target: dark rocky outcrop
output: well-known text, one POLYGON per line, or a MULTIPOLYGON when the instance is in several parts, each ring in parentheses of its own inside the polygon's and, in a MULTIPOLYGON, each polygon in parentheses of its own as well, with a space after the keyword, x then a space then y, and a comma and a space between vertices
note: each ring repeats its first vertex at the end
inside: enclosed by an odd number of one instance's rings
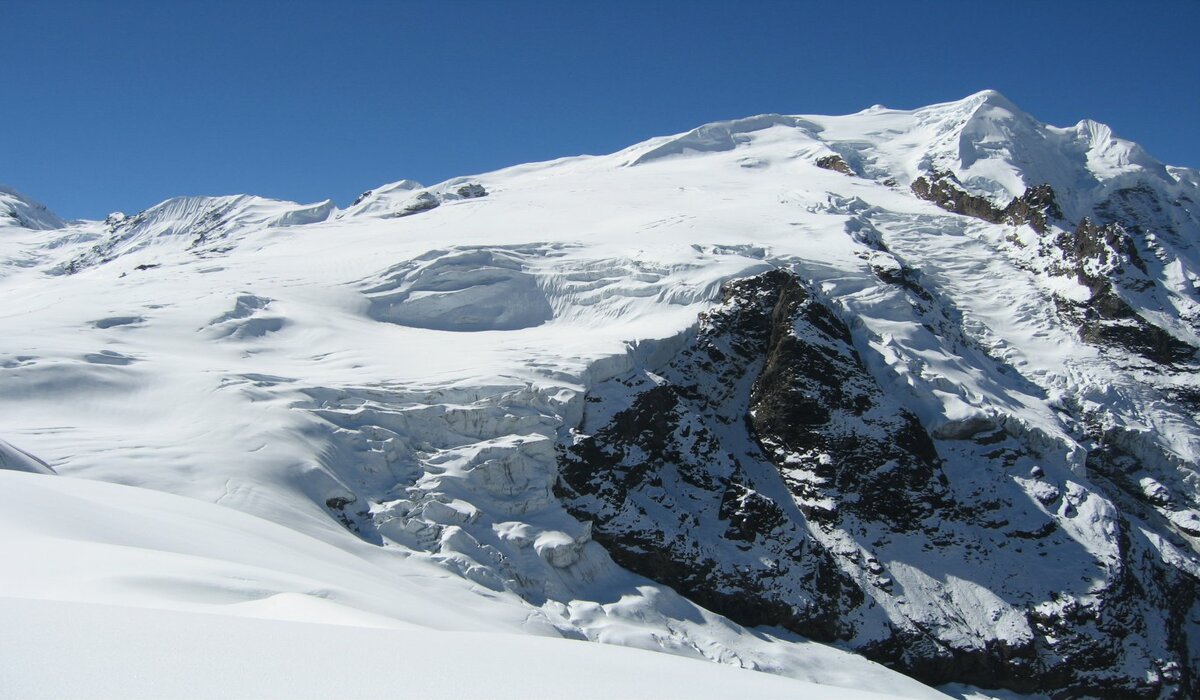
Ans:
POLYGON ((949 212, 969 216, 993 223, 1000 223, 1002 219, 1002 211, 984 197, 970 194, 961 186, 954 175, 948 172, 934 171, 930 175, 917 177, 911 185, 911 190, 920 198, 931 202, 949 212))
POLYGON ((1197 349, 1142 317, 1119 293, 1118 282, 1141 291, 1153 284, 1146 279, 1147 269, 1132 238, 1119 223, 1100 225, 1085 217, 1074 230, 1064 230, 1053 240, 1066 263, 1065 272, 1072 274, 1091 292, 1091 300, 1080 304, 1063 304, 1079 325, 1081 338, 1092 344, 1119 347, 1160 365, 1171 365, 1190 362, 1195 356, 1197 349))
POLYGON ((428 192, 420 192, 405 208, 395 216, 399 217, 406 216, 434 209, 441 205, 441 202, 436 195, 428 192))
POLYGON ((1046 237, 1042 253, 1050 262, 1049 269, 1056 274, 1073 275, 1091 291, 1091 300, 1085 303, 1062 302, 1061 306, 1076 323, 1085 342, 1122 349, 1161 365, 1191 362, 1197 349, 1141 316, 1122 296, 1121 286, 1140 292, 1154 285, 1147 277, 1147 266, 1126 226, 1142 232, 1142 222, 1149 216, 1153 227, 1170 235, 1174 232, 1159 196, 1147 187, 1122 188, 1096 209, 1110 221, 1101 225, 1086 215, 1073 229, 1066 225, 1053 189, 1047 184, 1032 187, 1001 209, 985 198, 968 193, 952 173, 937 170, 916 179, 911 188, 916 195, 948 211, 999 224, 1026 225, 1046 237))
POLYGON ((457 188, 456 193, 459 197, 466 199, 483 197, 488 195, 487 191, 481 184, 475 183, 468 183, 457 188))
POLYGON ((1132 266, 1145 273, 1147 268, 1141 259, 1134 242, 1121 225, 1114 223, 1100 225, 1085 216, 1073 231, 1064 231, 1056 237, 1055 244, 1073 265, 1072 270, 1082 284, 1095 291, 1105 284, 1111 276, 1124 274, 1127 266, 1132 266))
POLYGON ((1081 338, 1086 342, 1104 347, 1118 347, 1142 357, 1158 365, 1179 365, 1191 363, 1195 358, 1197 349, 1146 320, 1118 295, 1111 282, 1105 282, 1095 290, 1091 301, 1072 307, 1070 312, 1078 319, 1081 338))
POLYGON ((1039 233, 1045 233, 1051 223, 1063 217, 1053 190, 1047 183, 1029 188, 1020 197, 1015 197, 1003 208, 998 207, 986 198, 968 193, 952 173, 934 170, 930 174, 918 177, 910 186, 914 194, 948 211, 980 219, 992 223, 1000 223, 1018 226, 1027 224, 1039 233))
MULTIPOLYGON (((698 602, 749 625, 777 625, 826 641, 844 637, 850 632, 842 620, 865 596, 839 568, 831 554, 808 534, 800 512, 750 434, 749 396, 781 323, 786 325, 807 295, 790 274, 778 271, 729 285, 725 305, 702 319, 699 339, 679 355, 664 375, 678 380, 657 384, 645 377, 631 376, 617 380, 630 392, 630 406, 613 414, 590 435, 580 435, 561 451, 561 477, 555 491, 577 518, 594 521, 593 535, 622 566, 673 586, 698 602)), ((772 402, 766 391, 756 404, 765 408, 772 402)))
MULTIPOLYGON (((1188 697, 1196 670, 1187 653, 1200 581, 1163 561, 1140 528, 1141 518, 1159 517, 1143 503, 1144 516, 1110 515, 1115 559, 1094 557, 1061 525, 1095 502, 1091 494, 1051 478, 1022 444, 994 426, 940 442, 878 385, 856 351, 852 335, 836 313, 791 273, 777 270, 726 285, 722 305, 701 317, 695 338, 664 367, 620 376, 592 389, 583 420, 560 445, 560 476, 554 492, 620 565, 663 583, 743 624, 781 627, 823 641, 836 641, 930 684, 959 682, 1067 697, 1188 697), (988 620, 973 622, 979 600, 956 600, 956 579, 980 582, 1004 600, 988 620), (1024 474, 1041 485, 1018 487, 1012 475, 1024 474), (948 478, 946 459, 955 463, 958 477, 948 478), (1010 625, 989 626, 1006 615, 1010 625)), ((1088 462, 1101 477, 1135 463, 1108 448, 1088 462)), ((1126 479, 1111 489, 1121 499, 1134 489, 1126 479)), ((926 291, 921 303, 937 301, 926 291)))
POLYGON ((1048 183, 1026 189, 1022 195, 1011 200, 1002 213, 1002 220, 1006 223, 1018 226, 1027 224, 1039 233, 1045 233, 1052 222, 1063 219, 1063 214, 1057 202, 1054 191, 1048 183))
POLYGON ((787 466, 785 480, 808 518, 818 521, 838 517, 832 503, 855 511, 869 507, 875 519, 883 519, 898 530, 912 530, 938 506, 945 486, 937 477, 937 455, 932 442, 914 415, 882 400, 881 390, 862 366, 845 325, 828 308, 812 300, 802 287, 794 283, 783 285, 770 319, 771 336, 766 348, 765 363, 750 395, 750 427, 766 453, 787 466), (853 499, 840 498, 842 494, 855 494, 853 499))
POLYGON ((847 162, 839 154, 831 154, 817 159, 814 163, 817 167, 841 173, 847 175, 854 175, 856 174, 847 162))

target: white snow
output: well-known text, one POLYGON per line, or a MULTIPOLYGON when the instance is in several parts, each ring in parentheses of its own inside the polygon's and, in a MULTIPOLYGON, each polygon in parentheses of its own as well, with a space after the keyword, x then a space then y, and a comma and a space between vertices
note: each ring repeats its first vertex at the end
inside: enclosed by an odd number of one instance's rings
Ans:
POLYGON ((53 474, 54 470, 44 462, 37 458, 4 441, 0 440, 0 470, 5 470, 45 474, 53 474))
POLYGON ((66 222, 47 209, 44 205, 34 201, 10 188, 0 185, 0 226, 15 226, 28 229, 40 230, 57 229, 66 226, 66 222))
POLYGON ((190 698, 245 697, 314 698, 395 695, 430 697, 722 698, 746 691, 762 697, 882 698, 895 696, 811 684, 762 673, 632 649, 567 640, 512 594, 478 594, 467 582, 425 562, 379 555, 366 545, 351 553, 273 523, 207 503, 137 488, 47 475, 0 471, 0 554, 12 574, 0 581, 0 698, 190 698))
MULTIPOLYGON (((1129 449, 1158 456, 1147 479, 1199 496, 1200 432, 1193 418, 1169 412, 1125 361, 1088 346, 1053 314, 1054 296, 1083 299, 1078 282, 1031 266, 1018 242, 1034 233, 950 214, 912 196, 908 184, 933 168, 951 170, 968 189, 1003 205, 1032 185, 1051 183, 1069 219, 1129 183, 1148 181, 1168 195, 1200 197, 1195 171, 1168 168, 1094 122, 1061 129, 1038 123, 994 91, 910 112, 877 108, 842 117, 768 115, 714 124, 607 155, 529 164, 474 177, 490 194, 469 200, 452 194, 465 177, 428 188, 407 180, 378 188, 344 210, 243 196, 175 198, 134 216, 67 224, 4 189, 0 193, 0 237, 0 435, 5 467, 40 472, 33 454, 72 479, 4 473, 1 550, 29 574, 0 581, 5 618, 27 621, 4 626, 0 694, 153 696, 165 687, 208 695, 237 695, 239 686, 287 696, 404 687, 438 696, 459 682, 465 695, 698 696, 804 694, 814 682, 910 697, 938 697, 936 692, 848 653, 776 632, 746 630, 616 566, 554 497, 555 442, 582 422, 584 395, 593 385, 638 367, 651 371, 684 345, 726 281, 782 265, 809 281, 850 325, 856 347, 875 378, 946 442, 997 427, 1042 460, 1079 513, 1062 520, 1082 549, 1104 556, 1112 506, 1087 489, 1077 431, 1061 416, 1062 401, 1103 402, 1122 420, 1170 428, 1129 435, 1129 449), (635 652, 512 636, 521 631, 591 639, 770 671, 791 681, 635 652), (915 268, 939 298, 926 309, 881 276, 915 268), (176 636, 182 653, 206 656, 209 666, 172 664, 157 652, 176 636), (280 661, 257 655, 261 679, 243 661, 268 638, 280 641, 280 661), (815 158, 841 154, 857 176, 817 168, 815 158), (100 668, 132 663, 144 679, 104 677, 100 668), (948 318, 961 319, 961 338, 933 331, 948 318), (114 640, 98 651, 80 641, 94 636, 114 640), (72 672, 47 673, 47 664, 66 659, 72 672)), ((976 580, 897 562, 888 566, 915 604, 977 613, 962 620, 964 639, 984 628, 1006 640, 1027 636, 1006 597, 1001 565, 976 580)), ((1162 276, 1180 298, 1200 273, 1197 252, 1165 240, 1162 276)), ((951 468, 969 474, 970 457, 951 453, 951 468)))

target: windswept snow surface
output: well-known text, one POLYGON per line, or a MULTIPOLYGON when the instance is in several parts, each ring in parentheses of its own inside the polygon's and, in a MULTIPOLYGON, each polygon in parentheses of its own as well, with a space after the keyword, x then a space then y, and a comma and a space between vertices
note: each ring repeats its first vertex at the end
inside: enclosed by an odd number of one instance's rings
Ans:
MULTIPOLYGON (((464 648, 517 657, 541 655, 542 640, 487 644, 479 628, 575 637, 711 660, 813 682, 909 697, 938 697, 935 691, 852 655, 776 630, 748 630, 697 606, 669 589, 619 568, 554 496, 557 445, 580 427, 589 390, 631 372, 649 377, 694 335, 698 315, 714 306, 723 283, 778 267, 792 270, 843 317, 871 374, 940 441, 956 480, 970 484, 972 456, 957 440, 994 428, 1040 458, 1007 481, 1037 509, 1056 508, 1066 533, 1091 555, 1107 556, 1105 501, 1089 490, 1080 433, 1062 406, 1105 406, 1151 480, 1178 495, 1163 508, 1188 523, 1200 493, 1194 469, 1200 445, 1195 417, 1163 404, 1147 370, 1127 357, 1095 348, 1054 318, 1055 298, 1088 299, 1079 280, 1033 265, 1017 242, 1032 231, 952 214, 913 196, 909 184, 936 169, 953 173, 967 190, 1002 206, 1034 184, 1051 183, 1069 220, 1134 182, 1180 203, 1149 259, 1161 272, 1160 322, 1185 341, 1196 308, 1198 179, 1194 170, 1168 168, 1091 121, 1066 129, 1041 125, 993 91, 959 101, 908 112, 875 108, 844 117, 753 117, 653 140, 614 154, 525 165, 426 188, 408 180, 376 189, 345 210, 242 197, 172 199, 133 217, 40 226, 0 219, 0 435, 68 476, 179 494, 201 503, 79 481, 2 473, 5 498, 25 508, 5 514, 4 545, 38 576, 6 581, 5 613, 51 625, 21 648, 48 650, 68 635, 53 622, 77 614, 95 634, 107 628, 131 645, 154 643, 100 604, 170 609, 160 620, 210 639, 224 634, 205 612, 386 628, 357 636, 343 629, 322 631, 351 668, 378 668, 384 657, 364 651, 358 667, 340 647, 397 645, 436 665, 421 636, 428 629, 461 631, 464 648), (887 278, 919 269, 931 303, 922 308, 887 278), (1074 502, 1047 500, 1025 473, 1036 466, 1074 502), (152 510, 155 517, 119 519, 101 493, 152 510), (76 542, 93 518, 111 519, 120 536, 76 542), (191 529, 196 547, 180 552, 154 543, 191 529), (852 176, 814 164, 834 154, 848 164, 852 176), (953 334, 934 326, 929 306, 957 324, 953 334), (76 603, 28 605, 32 598, 76 603)), ((910 562, 897 550, 892 574, 914 607, 947 605, 965 645, 981 630, 1014 640, 1032 634, 1009 614, 1026 577, 989 570, 973 582, 910 562)), ((220 665, 277 628, 299 661, 314 627, 239 620, 220 665)), ((587 663, 581 646, 518 674, 558 679, 587 663)), ((611 686, 582 683, 555 695, 626 694, 616 678, 611 686)), ((1162 553, 1200 571, 1192 551, 1162 541, 1162 553)), ((728 686, 695 672, 698 696, 720 696, 728 686)), ((69 694, 92 670, 42 686, 69 694)), ((642 664, 645 657, 604 650, 613 663, 642 664)), ((365 682, 366 670, 344 674, 350 688, 365 682)), ((304 687, 331 688, 306 669, 304 687)), ((434 634, 428 649, 453 646, 434 634)), ((18 668, 6 653, 3 674, 18 668)))
POLYGON ((5 470, 46 474, 54 474, 54 470, 44 462, 37 458, 4 441, 0 440, 0 470, 5 470))
POLYGON ((207 503, 132 487, 49 476, 0 471, 0 553, 10 574, 0 584, 0 698, 307 698, 395 696, 429 698, 728 698, 747 691, 766 698, 812 697, 849 700, 898 697, 817 685, 721 665, 563 639, 513 595, 479 595, 464 581, 427 562, 373 556, 368 546, 351 553, 276 524, 207 503))

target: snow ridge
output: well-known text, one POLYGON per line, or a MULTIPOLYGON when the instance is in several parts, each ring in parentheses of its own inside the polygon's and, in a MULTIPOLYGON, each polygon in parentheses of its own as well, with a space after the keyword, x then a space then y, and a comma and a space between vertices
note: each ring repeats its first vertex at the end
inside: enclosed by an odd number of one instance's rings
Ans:
POLYGON ((61 228, 65 226, 66 222, 48 210, 45 205, 36 202, 5 186, 0 185, 0 224, 36 230, 44 230, 61 228))

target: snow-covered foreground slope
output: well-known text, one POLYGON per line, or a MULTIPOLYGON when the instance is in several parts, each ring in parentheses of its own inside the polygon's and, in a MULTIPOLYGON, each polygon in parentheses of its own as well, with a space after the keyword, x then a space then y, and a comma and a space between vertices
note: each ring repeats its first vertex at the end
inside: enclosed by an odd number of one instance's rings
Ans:
MULTIPOLYGON (((151 488, 246 512, 383 568, 419 566, 425 580, 469 593, 556 634, 697 657, 823 683, 919 697, 929 689, 799 635, 845 646, 933 684, 961 682, 1032 692, 1180 697, 1195 693, 1200 640, 1200 481, 1197 477, 1200 188, 1196 171, 1166 166, 1091 121, 1065 129, 1040 124, 992 91, 910 112, 875 108, 843 117, 769 115, 710 125, 611 154, 526 165, 424 188, 407 180, 370 191, 346 209, 242 197, 172 199, 140 214, 65 225, 0 220, 0 436, 65 475, 151 488)), ((80 600, 127 604, 150 592, 98 586, 80 600)), ((352 608, 378 615, 383 593, 360 595, 352 608)))
MULTIPOLYGON (((638 650, 561 639, 512 595, 479 596, 462 581, 426 563, 374 557, 366 547, 357 556, 274 524, 218 506, 136 488, 0 470, 4 507, 0 512, 0 552, 10 573, 0 584, 0 697, 242 698, 415 697, 727 698, 746 691, 762 697, 879 698, 895 696, 821 686, 725 666, 669 657, 638 650)), ((888 671, 877 669, 878 685, 886 689, 888 671)))

